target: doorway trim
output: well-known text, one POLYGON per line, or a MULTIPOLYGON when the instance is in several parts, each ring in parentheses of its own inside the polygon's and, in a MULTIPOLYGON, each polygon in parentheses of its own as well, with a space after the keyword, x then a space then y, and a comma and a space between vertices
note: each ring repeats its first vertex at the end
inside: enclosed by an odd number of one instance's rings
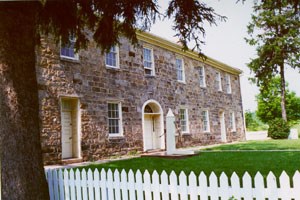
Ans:
POLYGON ((145 102, 142 107, 142 122, 143 140, 143 150, 145 151, 149 150, 146 146, 146 141, 145 120, 145 108, 147 105, 151 107, 153 110, 153 106, 155 110, 155 114, 152 114, 159 118, 158 120, 160 124, 159 125, 159 129, 157 134, 159 135, 160 139, 159 144, 159 148, 157 149, 165 149, 165 141, 164 130, 164 126, 163 111, 160 104, 155 100, 152 99, 145 102))

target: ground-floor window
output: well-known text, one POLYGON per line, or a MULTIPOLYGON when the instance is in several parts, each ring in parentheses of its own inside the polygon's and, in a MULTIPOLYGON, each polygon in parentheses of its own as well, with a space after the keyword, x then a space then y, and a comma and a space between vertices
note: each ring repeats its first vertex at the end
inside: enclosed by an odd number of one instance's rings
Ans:
POLYGON ((203 130, 205 132, 210 132, 209 119, 209 114, 207 110, 203 111, 202 112, 202 116, 203 130))
POLYGON ((180 121, 181 129, 182 133, 188 133, 188 110, 186 109, 180 109, 180 114, 179 112, 180 116, 180 121))
POLYGON ((108 131, 110 136, 121 135, 122 135, 122 118, 121 107, 121 103, 117 103, 112 102, 108 103, 108 131))

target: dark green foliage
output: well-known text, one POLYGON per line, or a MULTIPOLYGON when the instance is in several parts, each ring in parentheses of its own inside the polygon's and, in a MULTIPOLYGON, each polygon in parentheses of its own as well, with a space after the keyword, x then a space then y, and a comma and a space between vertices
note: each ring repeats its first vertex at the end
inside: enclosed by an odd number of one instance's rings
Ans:
MULTIPOLYGON (((280 101, 281 103, 280 81, 280 77, 276 76, 278 77, 273 78, 268 82, 269 86, 268 88, 264 90, 261 87, 261 93, 257 95, 257 100, 258 104, 257 115, 260 119, 262 122, 267 123, 275 118, 280 118, 281 116, 281 108, 280 101)), ((286 109, 287 117, 289 124, 293 124, 299 121, 300 119, 300 98, 296 96, 295 92, 292 92, 287 89, 286 90, 286 109)), ((287 85, 288 88, 288 82, 286 85, 287 85)))
POLYGON ((270 121, 269 122, 268 136, 272 138, 273 139, 287 139, 290 132, 290 127, 287 122, 280 118, 276 118, 270 121))

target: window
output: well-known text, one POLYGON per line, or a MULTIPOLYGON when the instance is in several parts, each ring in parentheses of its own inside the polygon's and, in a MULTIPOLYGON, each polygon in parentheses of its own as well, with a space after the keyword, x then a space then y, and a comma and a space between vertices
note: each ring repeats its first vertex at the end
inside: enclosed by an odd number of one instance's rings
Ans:
POLYGON ((75 52, 75 46, 74 48, 75 42, 76 41, 74 37, 70 37, 69 42, 69 43, 64 46, 61 46, 60 55, 62 58, 66 58, 76 60, 80 59, 78 57, 78 53, 75 52))
POLYGON ((108 131, 110 136, 122 135, 122 121, 121 104, 119 103, 108 103, 108 131))
POLYGON ((200 87, 206 87, 205 72, 204 68, 202 65, 199 70, 199 77, 200 87))
POLYGON ((225 79, 226 87, 226 91, 229 95, 231 92, 231 84, 230 75, 228 74, 226 74, 225 79))
POLYGON ((152 49, 144 47, 143 50, 143 63, 145 71, 145 74, 148 75, 154 76, 155 74, 154 66, 153 51, 152 49))
POLYGON ((107 67, 118 68, 119 68, 119 48, 116 46, 115 46, 110 49, 110 52, 105 54, 105 63, 107 67))
POLYGON ((185 82, 184 66, 183 61, 182 59, 177 58, 176 61, 177 76, 177 80, 181 82, 185 82))
POLYGON ((231 129, 232 132, 235 132, 236 130, 235 117, 234 112, 230 112, 229 115, 230 113, 229 118, 229 125, 231 129))
POLYGON ((188 110, 186 109, 180 109, 180 124, 182 133, 187 133, 189 132, 188 127, 188 110))
POLYGON ((209 118, 209 114, 208 111, 202 111, 202 115, 203 129, 204 132, 210 132, 209 118))
POLYGON ((216 86, 218 90, 218 91, 222 91, 222 87, 221 76, 220 72, 217 72, 216 75, 216 86))

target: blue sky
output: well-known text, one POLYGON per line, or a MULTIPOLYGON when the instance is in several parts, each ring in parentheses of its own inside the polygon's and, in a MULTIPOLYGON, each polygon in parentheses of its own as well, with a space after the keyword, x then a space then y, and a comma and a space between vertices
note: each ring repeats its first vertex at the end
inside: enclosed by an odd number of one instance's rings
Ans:
MULTIPOLYGON (((204 0, 202 1, 213 7, 218 14, 224 15, 228 18, 226 22, 218 22, 218 26, 205 25, 206 34, 205 39, 206 45, 202 47, 204 54, 215 59, 234 67, 243 70, 243 74, 241 77, 241 81, 243 104, 244 110, 256 110, 257 104, 256 106, 255 95, 259 92, 256 86, 249 83, 248 78, 252 75, 247 67, 247 63, 249 63, 251 58, 254 58, 255 54, 255 48, 250 46, 245 42, 244 38, 248 36, 246 27, 251 19, 253 0, 247 0, 244 4, 240 2, 236 4, 236 0, 204 0)), ((166 39, 176 42, 177 39, 173 37, 175 33, 172 30, 172 22, 167 20, 163 22, 157 21, 152 27, 150 32, 166 39)), ((300 96, 299 80, 300 76, 299 72, 295 70, 288 70, 286 74, 287 81, 289 82, 289 88, 294 91, 300 96)), ((168 1, 164 0, 159 0, 162 9, 166 8, 168 1)))

